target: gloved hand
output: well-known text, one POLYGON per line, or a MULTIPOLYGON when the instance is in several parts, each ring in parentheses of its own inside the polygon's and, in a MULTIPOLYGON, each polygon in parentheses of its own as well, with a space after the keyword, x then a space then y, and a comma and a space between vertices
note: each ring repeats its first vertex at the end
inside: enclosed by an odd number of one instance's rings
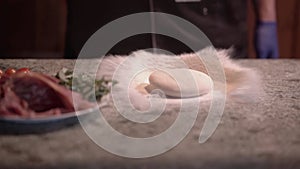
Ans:
POLYGON ((258 58, 278 58, 279 56, 278 44, 277 31, 277 26, 276 22, 259 22, 256 28, 255 37, 255 43, 256 53, 258 58))

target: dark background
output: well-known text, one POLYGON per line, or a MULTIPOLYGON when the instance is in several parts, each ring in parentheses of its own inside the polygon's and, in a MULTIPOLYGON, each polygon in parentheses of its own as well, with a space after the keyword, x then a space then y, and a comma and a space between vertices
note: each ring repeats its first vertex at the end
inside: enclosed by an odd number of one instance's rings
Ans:
MULTIPOLYGON (((86 1, 83 4, 81 0, 0 0, 0 58, 76 58, 82 46, 91 35, 102 26, 111 21, 125 15, 140 12, 145 12, 149 11, 149 4, 148 0, 134 0, 120 1, 117 3, 102 1, 86 1), (97 18, 86 19, 93 16, 97 16, 97 18), (96 20, 98 22, 90 22, 96 20)), ((300 58, 300 1, 296 0, 291 0, 287 1, 281 0, 277 0, 278 16, 278 32, 280 52, 280 58, 300 58)), ((110 52, 112 54, 127 54, 134 50, 151 47, 151 35, 140 35, 126 39, 115 46, 110 52)), ((247 34, 243 42, 247 47, 247 57, 251 58, 255 58, 255 53, 253 49, 253 31, 255 18, 252 7, 251 0, 247 0, 247 24, 246 22, 247 34)), ((227 47, 228 45, 223 46, 213 43, 218 47, 227 47)))

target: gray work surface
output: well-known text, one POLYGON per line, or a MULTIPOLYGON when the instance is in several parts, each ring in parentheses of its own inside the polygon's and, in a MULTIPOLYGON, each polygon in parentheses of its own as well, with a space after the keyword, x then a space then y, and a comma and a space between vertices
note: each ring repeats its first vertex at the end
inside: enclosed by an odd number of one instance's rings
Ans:
MULTIPOLYGON (((238 60, 237 62, 244 66, 256 68, 261 73, 265 95, 255 103, 234 103, 228 99, 221 122, 212 137, 204 144, 198 144, 198 137, 209 108, 204 107, 198 116, 196 124, 188 135, 181 143, 171 150, 163 154, 154 157, 142 159, 134 159, 119 157, 104 150, 95 144, 85 133, 80 125, 45 134, 33 135, 0 135, 0 169, 11 168, 17 169, 24 168, 37 168, 41 169, 60 168, 80 169, 87 168, 126 168, 131 169, 172 168, 222 169, 235 169, 239 168, 254 169, 300 169, 300 60, 238 60)), ((74 64, 74 60, 0 60, 0 68, 15 67, 29 67, 36 71, 40 71, 52 74, 63 67, 71 68, 74 64)), ((154 134, 159 130, 164 129, 173 122, 177 115, 176 113, 168 112, 163 120, 149 126, 140 126, 141 131, 131 123, 123 122, 117 115, 109 117, 110 123, 117 129, 122 130, 126 134, 139 133, 154 134)), ((105 111, 109 113, 113 109, 109 107, 105 111)))

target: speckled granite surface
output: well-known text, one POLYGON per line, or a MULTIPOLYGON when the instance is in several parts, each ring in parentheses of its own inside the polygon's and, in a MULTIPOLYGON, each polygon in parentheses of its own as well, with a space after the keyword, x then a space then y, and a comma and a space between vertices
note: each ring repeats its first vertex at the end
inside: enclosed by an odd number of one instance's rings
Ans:
MULTIPOLYGON (((37 135, 23 135, 19 136, 9 135, 0 135, 0 169, 11 168, 79 168, 131 168, 190 168, 213 169, 230 169, 234 168, 259 169, 271 168, 276 169, 300 169, 300 60, 238 60, 239 63, 248 67, 253 67, 261 72, 265 94, 257 103, 246 104, 227 102, 221 123, 211 138, 205 144, 198 144, 198 135, 205 119, 208 107, 203 107, 203 111, 199 114, 196 124, 190 133, 180 144, 170 151, 155 157, 144 159, 130 159, 116 156, 107 152, 93 143, 79 126, 68 128, 54 132, 37 135)), ((29 67, 34 70, 52 74, 63 67, 71 68, 74 64, 74 60, 0 60, 0 68, 15 67, 29 67)), ((142 131, 133 127, 135 125, 123 121, 116 116, 110 116, 109 121, 115 128, 127 133, 155 133, 157 129, 167 127, 176 117, 176 113, 168 112, 165 119, 149 126, 141 126, 142 131)), ((109 107, 104 110, 109 113, 113 110, 109 107)))

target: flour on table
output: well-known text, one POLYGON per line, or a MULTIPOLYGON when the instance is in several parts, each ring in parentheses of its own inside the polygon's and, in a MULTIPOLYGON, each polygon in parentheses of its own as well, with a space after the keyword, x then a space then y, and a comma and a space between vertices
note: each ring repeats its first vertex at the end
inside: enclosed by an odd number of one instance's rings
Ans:
MULTIPOLYGON (((152 98, 157 99, 160 97, 170 103, 176 103, 174 98, 170 99, 166 95, 150 94, 147 88, 149 81, 149 76, 154 72, 158 70, 180 70, 178 69, 186 70, 190 69, 194 71, 198 71, 205 74, 209 74, 203 62, 198 55, 205 57, 210 57, 215 51, 224 71, 226 80, 225 84, 220 84, 226 86, 226 94, 228 99, 233 99, 237 101, 256 101, 262 91, 260 83, 260 79, 258 73, 253 69, 242 67, 233 61, 226 50, 218 50, 216 51, 208 47, 196 53, 198 54, 193 53, 178 55, 155 54, 141 50, 133 53, 127 56, 106 56, 99 67, 98 76, 105 76, 117 81, 118 82, 113 88, 112 92, 125 100, 128 98, 129 102, 124 101, 124 106, 128 108, 128 106, 134 109, 143 110, 153 106, 154 102, 148 101, 152 98)), ((210 91, 204 95, 200 95, 200 100, 206 101, 211 99, 210 91)), ((215 85, 222 82, 214 81, 215 85)))

